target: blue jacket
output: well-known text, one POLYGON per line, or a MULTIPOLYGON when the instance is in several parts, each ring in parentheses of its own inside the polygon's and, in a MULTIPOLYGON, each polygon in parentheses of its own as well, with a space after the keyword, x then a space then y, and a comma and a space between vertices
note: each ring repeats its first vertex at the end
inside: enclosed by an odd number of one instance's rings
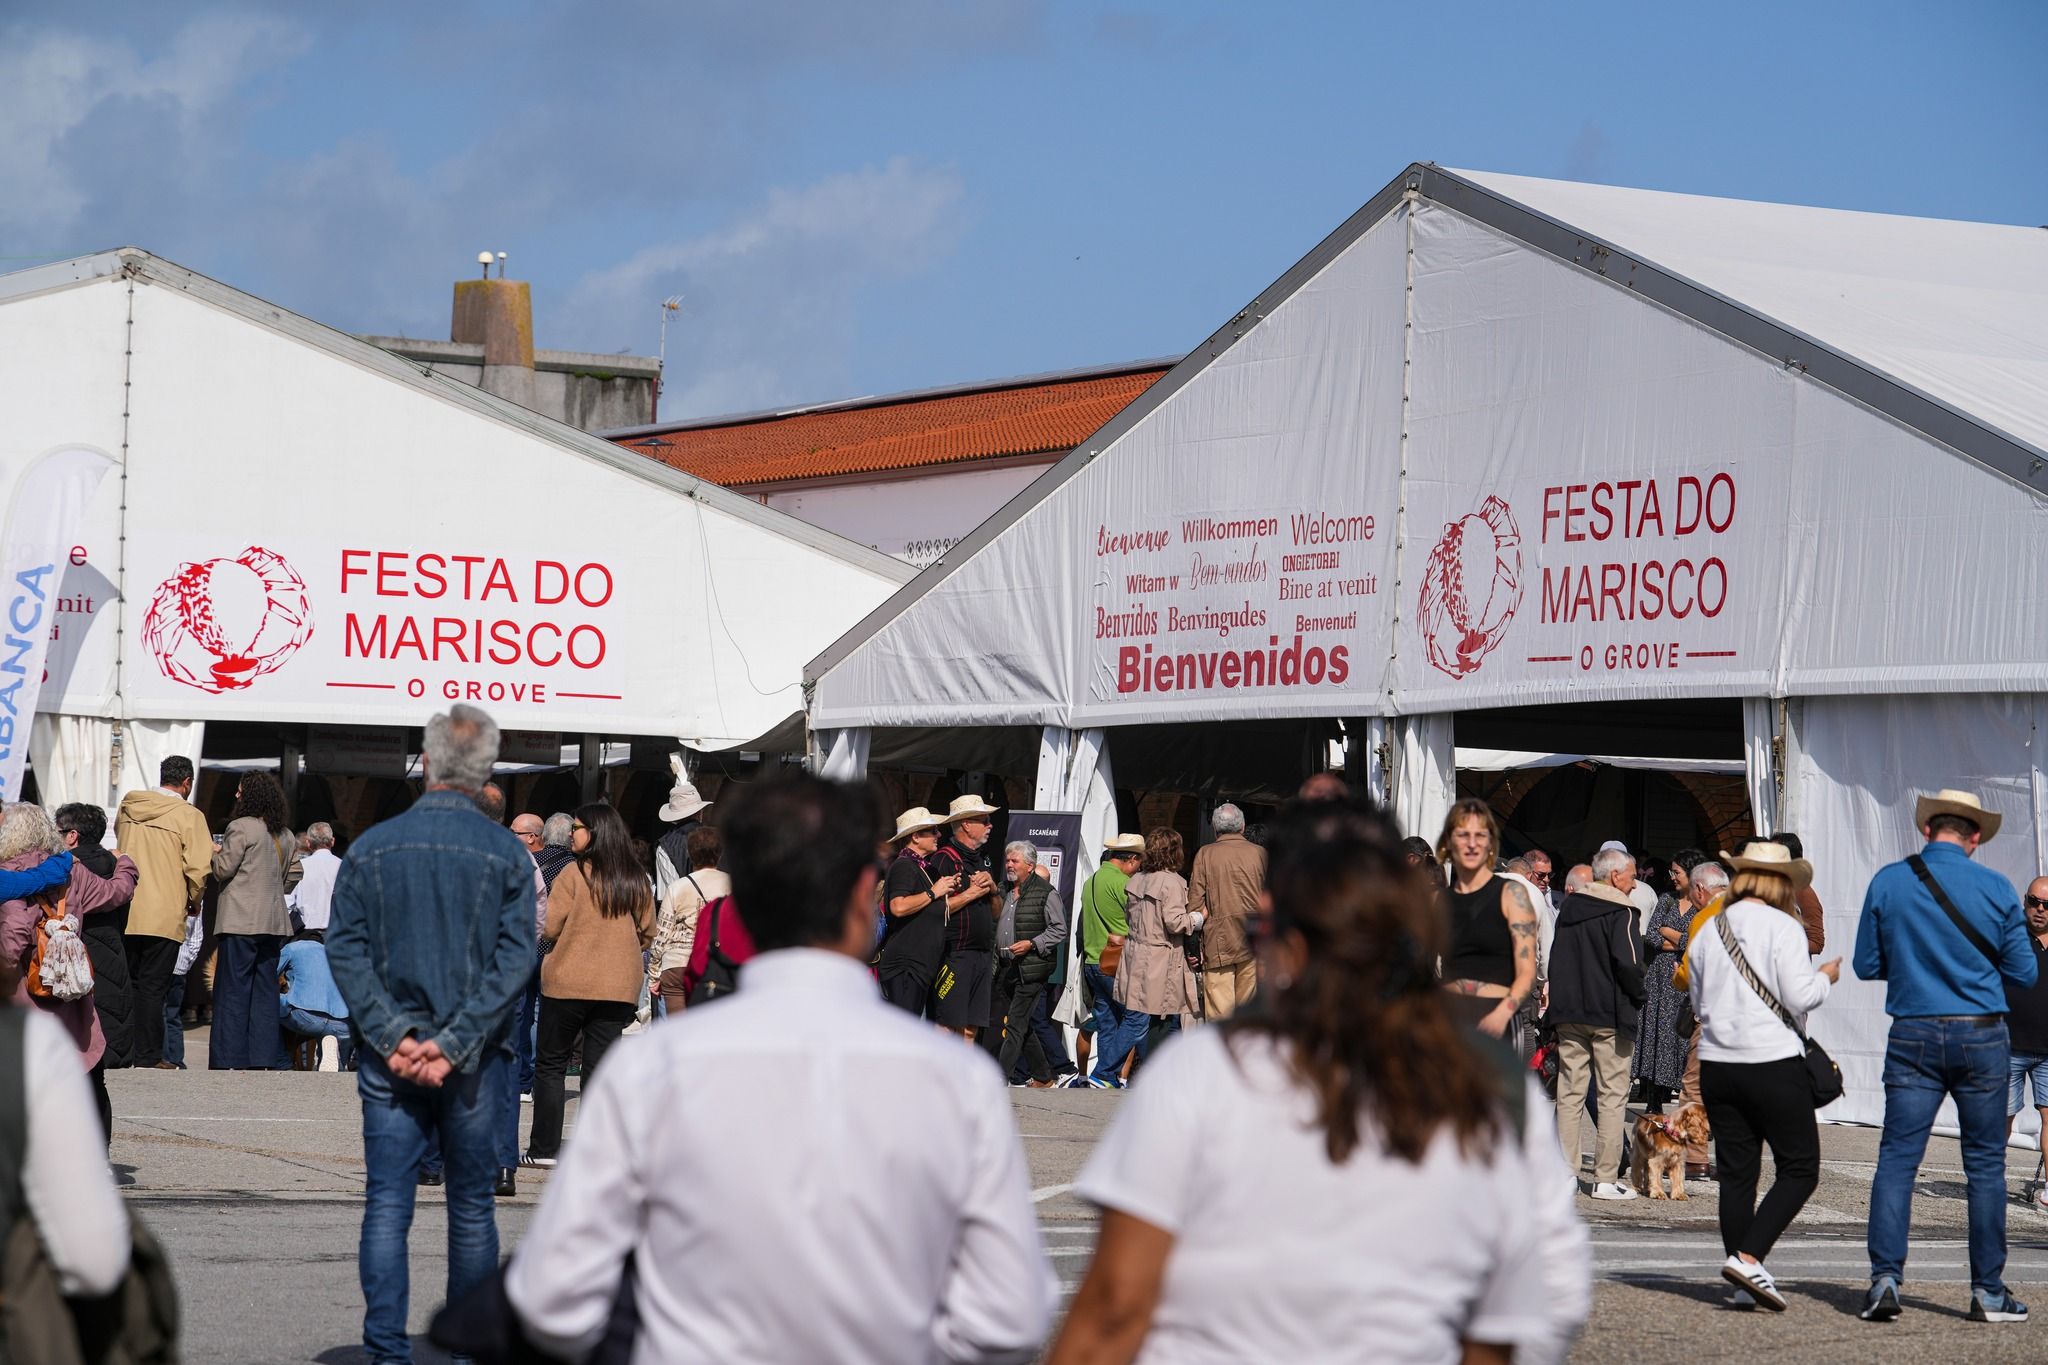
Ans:
POLYGON ((285 943, 280 954, 280 975, 287 982, 281 1004, 338 1019, 348 1019, 349 1011, 333 980, 324 946, 319 940, 305 939, 285 943))
POLYGON ((329 966, 361 1040, 387 1058, 407 1034, 436 1042, 455 1070, 468 1071, 478 1065, 486 1045, 509 1047, 508 1021, 531 973, 536 950, 532 859, 511 831, 485 818, 466 795, 450 790, 429 790, 404 814, 373 827, 352 844, 337 876, 326 943, 329 966))
POLYGON ((1904 860, 1882 868, 1869 884, 1859 923, 1852 967, 1860 978, 1888 981, 1886 1012, 1898 1018, 1950 1015, 2006 1015, 2008 1007, 2002 981, 2024 987, 2035 983, 2038 970, 2017 891, 2002 874, 1973 862, 1960 846, 1945 841, 1929 843, 1921 853, 1929 870, 1965 919, 2001 954, 1996 968, 1955 926, 1904 860))

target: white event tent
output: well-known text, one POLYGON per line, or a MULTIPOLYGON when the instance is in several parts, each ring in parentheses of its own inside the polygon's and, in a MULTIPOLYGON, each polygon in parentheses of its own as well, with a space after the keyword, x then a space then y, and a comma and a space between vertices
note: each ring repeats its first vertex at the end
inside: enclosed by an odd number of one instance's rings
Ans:
MULTIPOLYGON (((1434 835, 1453 790, 1456 715, 1493 707, 1709 699, 1738 712, 1756 827, 1798 829, 1818 866, 1830 954, 1850 952, 1867 877, 1918 845, 1910 816, 1916 791, 1970 788, 2007 818, 1983 860, 2021 882, 2048 863, 2048 633, 2048 232, 1542 181, 1413 165, 1121 414, 809 665, 812 742, 828 770, 849 773, 909 734, 970 727, 1038 727, 1040 806, 1082 810, 1089 844, 1115 819, 1110 785, 1120 728, 1344 717, 1358 772, 1412 831, 1434 835)), ((1884 988, 1846 975, 1813 1027, 1843 1064, 1849 1093, 1828 1116, 1865 1122, 1880 1117, 1884 988)), ((1585 748, 1534 733, 1493 749, 1585 748)), ((1640 754, 1619 732, 1599 752, 1640 754)))
POLYGON ((644 735, 715 749, 757 738, 800 713, 802 663, 908 577, 896 561, 137 250, 123 249, 0 276, 0 493, 13 500, 24 468, 46 452, 87 446, 115 461, 85 508, 62 577, 30 752, 44 799, 111 803, 122 789, 152 784, 161 755, 198 754, 207 721, 414 727, 458 699, 481 703, 505 726, 578 735, 644 735), (120 772, 110 773, 116 721, 124 734, 120 772))

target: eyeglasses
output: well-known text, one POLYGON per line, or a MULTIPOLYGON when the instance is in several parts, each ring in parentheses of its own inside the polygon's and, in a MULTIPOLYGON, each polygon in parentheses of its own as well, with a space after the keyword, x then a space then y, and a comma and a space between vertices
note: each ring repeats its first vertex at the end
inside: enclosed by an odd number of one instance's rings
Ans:
POLYGON ((1530 880, 1540 885, 1546 885, 1550 882, 1552 874, 1549 870, 1542 871, 1531 871, 1528 875, 1530 880))
POLYGON ((2048 908, 2048 899, 2028 895, 2025 898, 2025 906, 2029 908, 2048 908))

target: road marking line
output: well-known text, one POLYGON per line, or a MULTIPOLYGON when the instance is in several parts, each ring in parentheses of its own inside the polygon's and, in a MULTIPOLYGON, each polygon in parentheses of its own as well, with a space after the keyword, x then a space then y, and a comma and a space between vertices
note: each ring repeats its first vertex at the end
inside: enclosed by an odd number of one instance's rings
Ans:
POLYGON ((1067 1183, 1038 1188, 1032 1191, 1033 1202, 1044 1202, 1074 1189, 1073 1183, 1067 1183))

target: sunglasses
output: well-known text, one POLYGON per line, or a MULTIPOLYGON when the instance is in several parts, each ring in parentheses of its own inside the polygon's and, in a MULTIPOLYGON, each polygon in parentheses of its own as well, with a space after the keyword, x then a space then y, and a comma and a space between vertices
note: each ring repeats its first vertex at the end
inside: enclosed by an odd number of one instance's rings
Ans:
POLYGON ((2028 895, 2025 898, 2025 905, 2029 908, 2048 908, 2048 899, 2028 895))

